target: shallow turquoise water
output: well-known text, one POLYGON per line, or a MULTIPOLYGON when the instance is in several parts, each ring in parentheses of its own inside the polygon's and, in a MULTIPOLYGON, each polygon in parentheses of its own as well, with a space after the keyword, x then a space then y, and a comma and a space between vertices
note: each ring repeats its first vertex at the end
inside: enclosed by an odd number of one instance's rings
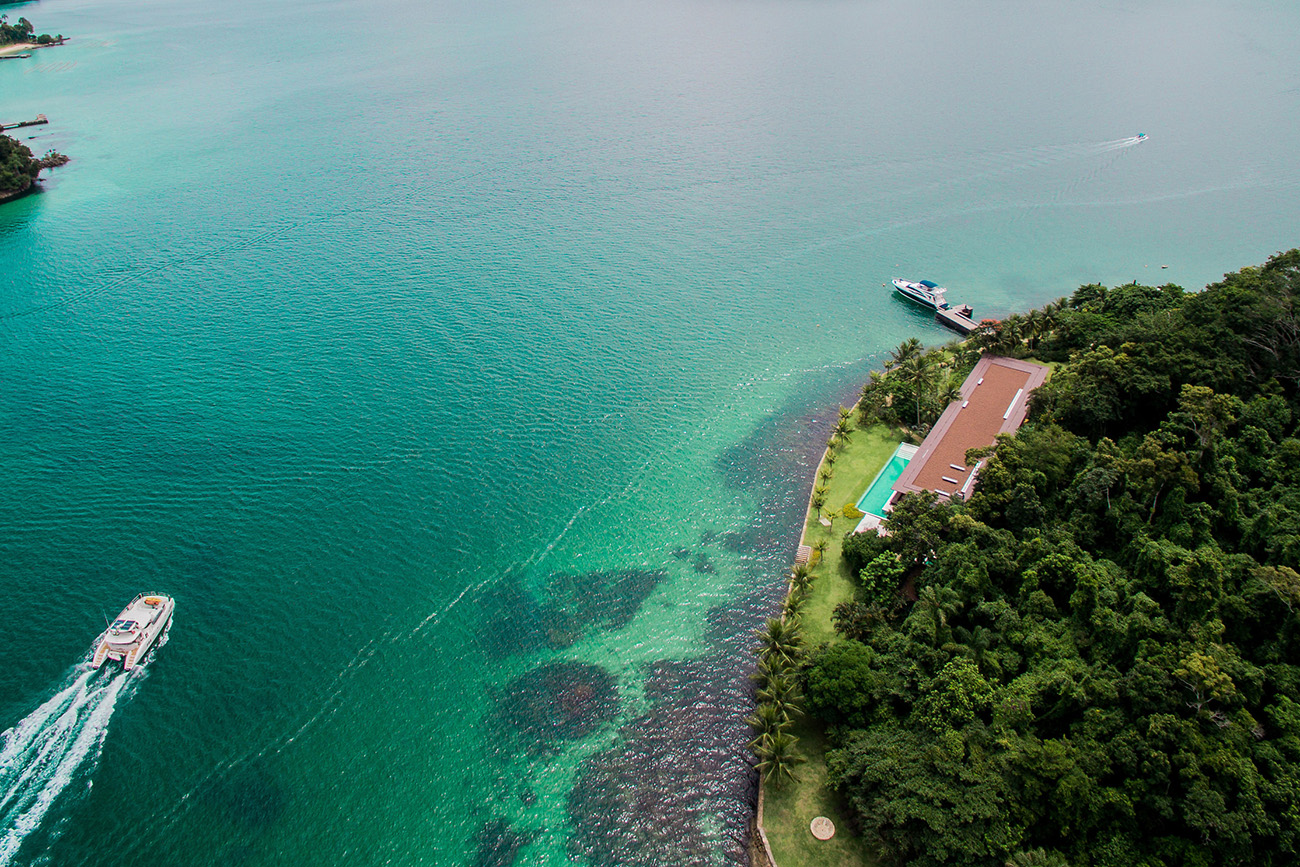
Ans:
POLYGON ((29 144, 74 155, 38 195, 0 207, 0 576, 22 637, 0 644, 0 729, 75 704, 53 752, 36 759, 11 735, 2 862, 77 865, 150 858, 167 864, 736 864, 753 790, 742 750, 747 634, 774 606, 820 448, 836 413, 883 351, 911 335, 939 343, 948 333, 882 286, 893 276, 933 277, 984 316, 1041 303, 1087 281, 1172 280, 1191 287, 1295 244, 1298 72, 1287 39, 1299 22, 1290 8, 1142 3, 1043 10, 1038 5, 726 2, 276 3, 49 1, 6 9, 74 42, 0 67, 0 121, 47 113, 29 144), (177 596, 176 628, 143 677, 76 690, 78 664, 108 614, 145 588, 177 596), (558 690, 551 705, 525 689, 562 662, 601 667, 609 680, 543 679, 558 690), (523 713, 548 707, 565 728, 523 713))

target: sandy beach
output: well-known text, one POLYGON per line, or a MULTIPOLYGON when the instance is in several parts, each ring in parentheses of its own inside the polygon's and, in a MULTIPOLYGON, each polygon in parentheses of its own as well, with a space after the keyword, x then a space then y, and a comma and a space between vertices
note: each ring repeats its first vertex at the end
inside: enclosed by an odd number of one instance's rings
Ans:
POLYGON ((34 43, 15 43, 7 45, 0 46, 0 56, 3 56, 20 53, 25 53, 40 46, 34 43))

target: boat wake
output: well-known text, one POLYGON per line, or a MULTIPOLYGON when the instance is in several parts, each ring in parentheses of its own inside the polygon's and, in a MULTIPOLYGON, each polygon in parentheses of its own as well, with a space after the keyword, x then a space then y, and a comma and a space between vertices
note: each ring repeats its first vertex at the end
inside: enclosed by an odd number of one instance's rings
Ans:
POLYGON ((1147 137, 1145 133, 1137 135, 1101 143, 1097 147, 1099 152, 1105 152, 1124 149, 1141 143, 1147 141, 1147 137))
POLYGON ((54 695, 0 736, 0 867, 11 865, 27 837, 39 828, 50 807, 69 785, 80 780, 88 781, 98 760, 112 715, 123 694, 131 694, 147 670, 140 668, 127 673, 117 669, 91 670, 85 660, 70 671, 54 695))

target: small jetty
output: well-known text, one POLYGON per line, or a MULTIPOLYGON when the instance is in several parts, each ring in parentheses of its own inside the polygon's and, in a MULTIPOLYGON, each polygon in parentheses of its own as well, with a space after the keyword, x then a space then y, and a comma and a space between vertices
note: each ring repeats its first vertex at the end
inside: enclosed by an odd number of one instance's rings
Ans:
POLYGON ((19 53, 17 54, 8 54, 0 55, 0 60, 29 58, 33 55, 29 53, 19 53))
POLYGON ((895 289, 900 296, 923 306, 935 312, 935 319, 942 324, 956 331, 964 336, 969 335, 981 326, 972 319, 973 308, 966 304, 951 304, 945 299, 947 289, 929 280, 914 281, 897 278, 892 281, 895 289))
POLYGON ((978 328, 978 324, 970 317, 974 310, 969 305, 961 304, 956 306, 937 310, 935 317, 937 321, 963 335, 969 335, 978 328))
POLYGON ((6 130, 48 124, 49 121, 45 114, 38 114, 36 118, 32 120, 4 124, 0 124, 0 133, 6 130))

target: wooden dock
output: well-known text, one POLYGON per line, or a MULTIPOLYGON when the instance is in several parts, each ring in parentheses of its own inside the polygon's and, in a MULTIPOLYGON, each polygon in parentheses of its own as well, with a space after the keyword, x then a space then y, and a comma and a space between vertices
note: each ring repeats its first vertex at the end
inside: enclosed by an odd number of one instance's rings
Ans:
POLYGON ((31 120, 7 124, 0 124, 0 132, 7 130, 40 125, 48 124, 49 121, 45 114, 39 114, 35 119, 31 120))
POLYGON ((936 320, 942 324, 964 335, 970 335, 979 325, 971 318, 972 308, 966 305, 959 305, 958 307, 949 309, 941 309, 936 311, 936 320))

